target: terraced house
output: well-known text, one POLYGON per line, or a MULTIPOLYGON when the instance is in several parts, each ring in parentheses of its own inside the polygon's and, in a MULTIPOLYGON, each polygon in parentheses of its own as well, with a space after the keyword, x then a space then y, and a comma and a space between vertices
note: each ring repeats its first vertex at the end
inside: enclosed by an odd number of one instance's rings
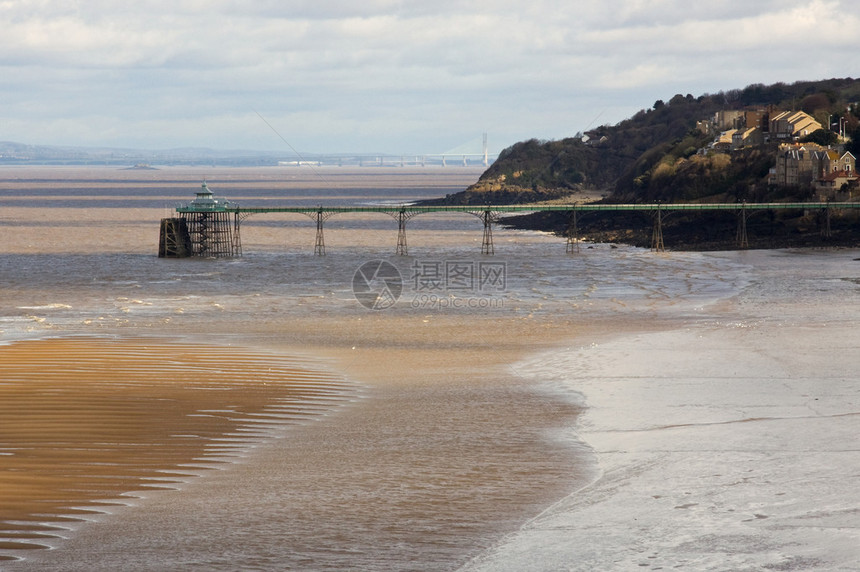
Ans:
POLYGON ((820 123, 803 111, 787 111, 777 113, 769 118, 769 131, 771 139, 782 140, 791 140, 809 135, 823 127, 820 123))
POLYGON ((711 122, 699 122, 722 130, 712 144, 713 148, 720 151, 738 150, 745 147, 758 146, 773 141, 793 141, 806 136, 822 128, 822 124, 803 111, 771 111, 761 110, 727 111, 718 112, 711 122))
POLYGON ((856 171, 856 159, 852 153, 846 151, 842 152, 810 143, 804 144, 780 144, 777 154, 775 167, 770 170, 768 184, 779 186, 814 186, 818 191, 822 199, 835 198, 837 193, 849 191, 859 183, 856 171))

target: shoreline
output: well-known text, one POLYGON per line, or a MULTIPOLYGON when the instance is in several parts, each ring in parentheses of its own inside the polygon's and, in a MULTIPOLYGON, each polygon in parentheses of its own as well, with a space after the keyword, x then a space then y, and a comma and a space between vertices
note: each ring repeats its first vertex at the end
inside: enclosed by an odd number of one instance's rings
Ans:
MULTIPOLYGON (((758 251, 750 254, 756 275, 743 282, 743 293, 717 299, 699 311, 675 310, 625 320, 603 316, 595 326, 578 325, 573 338, 556 338, 554 333, 570 332, 573 324, 557 317, 552 320, 504 319, 523 335, 503 353, 491 351, 479 328, 471 331, 452 326, 462 318, 455 314, 432 314, 423 318, 410 314, 355 314, 351 319, 325 320, 314 338, 297 347, 289 332, 303 332, 308 321, 291 322, 289 328, 248 324, 233 334, 255 347, 280 354, 315 356, 356 382, 367 383, 373 397, 393 398, 405 389, 423 396, 438 383, 431 380, 462 371, 464 362, 488 381, 502 367, 541 391, 558 389, 553 400, 572 390, 568 379, 547 384, 535 377, 534 363, 542 364, 546 371, 564 372, 586 386, 572 389, 586 401, 572 400, 579 411, 574 434, 597 459, 601 477, 592 479, 587 472, 576 477, 585 480, 561 499, 544 505, 524 523, 521 519, 500 543, 474 547, 479 553, 462 570, 540 570, 570 563, 572 536, 587 548, 573 550, 574 557, 586 567, 624 570, 625 566, 684 564, 692 569, 710 569, 711 563, 732 561, 740 565, 780 565, 802 562, 767 526, 778 528, 803 517, 780 509, 782 500, 753 508, 751 499, 733 497, 731 481, 744 482, 751 475, 724 470, 709 477, 685 472, 684 466, 709 467, 711 454, 739 467, 759 466, 750 486, 773 478, 766 458, 776 453, 732 452, 710 444, 698 450, 697 439, 682 435, 714 432, 710 442, 727 429, 767 423, 759 413, 742 419, 723 418, 734 410, 692 402, 664 400, 674 386, 682 398, 709 394, 702 384, 689 385, 637 366, 661 363, 678 371, 693 366, 689 376, 694 380, 704 374, 693 362, 672 362, 672 355, 700 355, 703 336, 711 341, 706 346, 720 353, 761 351, 774 327, 771 306, 755 292, 768 290, 775 266, 790 264, 798 255, 809 261, 809 253, 758 251), (725 346, 724 333, 750 335, 760 345, 725 346), (414 384, 401 373, 415 355, 411 369, 422 372, 424 381, 414 384), (456 346, 461 357, 444 362, 439 359, 456 346), (669 450, 659 444, 663 434, 673 436, 669 450), (641 534, 654 549, 643 553, 641 534), (621 365, 610 357, 616 352, 626 356, 621 365), (410 331, 411 341, 403 344, 403 331, 410 331), (619 395, 640 396, 642 400, 619 399, 619 395), (608 528, 614 532, 607 538, 598 535, 608 528), (454 335, 443 340, 438 334, 444 331, 454 335), (664 397, 649 398, 658 388, 664 397), (426 329, 414 330, 428 318, 426 329), (386 363, 399 364, 392 369, 380 366, 386 363), (701 414, 716 415, 710 422, 701 414), (624 564, 612 569, 610 561, 624 564)), ((66 556, 79 558, 108 526, 95 523, 79 536, 66 556)), ((851 560, 850 541, 830 542, 845 561, 851 560)), ((194 339, 195 322, 176 332, 180 338, 200 342, 207 336, 194 339)), ((205 491, 214 484, 197 480, 191 488, 205 491)), ((788 293, 776 308, 791 307, 793 301, 788 293)), ((571 439, 572 432, 556 424, 562 439, 571 439)), ((853 253, 839 252, 823 258, 853 258, 853 253)), ((303 429, 299 441, 317 442, 303 429)), ((846 515, 826 516, 844 526, 846 515)), ((155 501, 142 511, 165 510, 155 501)), ((788 493, 809 504, 795 487, 788 493)), ((797 322, 809 315, 795 313, 787 316, 797 322)), ((807 562, 830 562, 819 554, 807 562)), ((724 395, 737 396, 737 388, 724 395)), ((775 418, 772 423, 792 422, 775 418)), ((776 500, 782 491, 772 490, 776 500)), ((224 481, 221 474, 212 483, 224 481)))
MULTIPOLYGON (((563 569, 592 570, 668 569, 682 567, 689 570, 816 569, 851 570, 860 556, 856 515, 860 508, 856 485, 860 467, 854 446, 860 411, 856 387, 849 370, 853 360, 840 351, 860 343, 852 317, 823 312, 825 303, 774 318, 766 298, 759 300, 759 291, 773 287, 775 269, 788 267, 781 253, 761 253, 756 279, 737 295, 716 303, 714 316, 679 321, 675 328, 623 335, 591 347, 575 349, 564 356, 544 354, 522 364, 534 373, 570 370, 571 379, 557 378, 557 384, 582 396, 585 408, 577 423, 576 434, 595 451, 601 474, 593 481, 546 510, 502 542, 462 567, 462 572, 563 569), (828 347, 824 335, 841 341, 838 347, 828 347), (733 355, 731 366, 720 364, 723 355, 733 355), (613 359, 616 354, 626 355, 623 363, 613 359), (809 343, 820 356, 811 358, 809 343)), ((777 306, 793 307, 791 298, 783 294, 777 306)))
MULTIPOLYGON (((811 221, 804 224, 792 219, 767 226, 755 219, 758 228, 750 222, 748 233, 748 247, 738 247, 736 222, 721 220, 707 222, 705 215, 699 215, 702 220, 687 221, 662 226, 666 252, 733 252, 757 250, 773 251, 795 249, 860 249, 860 234, 845 221, 834 217, 834 227, 831 235, 825 235, 823 223, 811 221)), ((578 228, 578 242, 586 247, 599 244, 625 245, 640 248, 651 248, 653 241, 653 228, 643 220, 634 219, 636 224, 632 227, 630 217, 622 214, 618 215, 619 220, 608 224, 604 221, 581 221, 578 228)), ((499 224, 511 229, 549 233, 561 240, 565 239, 569 230, 569 221, 555 213, 539 212, 534 214, 514 215, 503 218, 499 224)))

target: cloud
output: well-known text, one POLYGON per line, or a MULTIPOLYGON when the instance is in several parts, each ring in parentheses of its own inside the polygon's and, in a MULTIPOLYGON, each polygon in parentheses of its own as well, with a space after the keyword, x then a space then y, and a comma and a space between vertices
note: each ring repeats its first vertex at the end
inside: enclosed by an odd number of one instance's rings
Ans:
POLYGON ((572 134, 602 112, 604 122, 614 122, 662 97, 742 87, 750 83, 810 79, 847 75, 845 60, 860 42, 850 31, 860 23, 847 2, 834 0, 692 3, 674 0, 619 0, 610 2, 500 1, 495 3, 443 0, 432 3, 401 0, 340 1, 270 0, 146 0, 124 4, 101 0, 73 3, 0 0, 0 51, 2 139, 49 143, 241 146, 260 143, 255 109, 286 126, 295 145, 321 150, 365 145, 375 150, 401 152, 451 148, 487 129, 498 146, 531 137, 556 138, 572 134))

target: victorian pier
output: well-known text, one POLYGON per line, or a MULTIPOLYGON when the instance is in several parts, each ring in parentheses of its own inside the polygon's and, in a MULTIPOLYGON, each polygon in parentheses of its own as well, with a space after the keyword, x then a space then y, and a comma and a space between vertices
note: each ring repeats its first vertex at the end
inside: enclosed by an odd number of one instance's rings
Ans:
POLYGON ((395 206, 243 207, 222 198, 216 198, 204 181, 194 200, 176 208, 176 217, 162 219, 159 246, 159 257, 236 257, 242 255, 240 226, 242 221, 253 215, 276 213, 295 213, 307 216, 316 226, 314 255, 325 256, 324 224, 331 216, 355 213, 380 213, 391 217, 398 224, 396 254, 407 255, 406 225, 408 221, 419 215, 429 213, 464 213, 479 218, 483 227, 481 254, 494 255, 493 227, 504 214, 524 214, 538 212, 568 212, 570 222, 566 235, 566 248, 568 252, 577 252, 579 248, 578 218, 584 213, 601 212, 640 212, 648 214, 653 220, 651 250, 664 251, 663 222, 666 216, 679 212, 721 211, 734 213, 737 218, 736 244, 738 248, 748 248, 747 221, 752 214, 767 211, 799 210, 805 212, 817 212, 823 215, 820 231, 823 236, 830 236, 831 213, 840 209, 860 209, 860 202, 682 203, 652 203, 630 204, 585 203, 540 205, 432 206, 405 205, 395 206))

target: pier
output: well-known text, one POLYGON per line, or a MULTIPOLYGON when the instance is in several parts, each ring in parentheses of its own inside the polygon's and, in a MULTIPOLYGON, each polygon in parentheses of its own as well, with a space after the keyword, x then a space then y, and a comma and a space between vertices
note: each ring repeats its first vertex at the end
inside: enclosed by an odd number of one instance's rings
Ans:
POLYGON ((643 212, 653 219, 651 250, 664 251, 663 221, 670 213, 719 211, 736 213, 737 219, 736 246, 740 248, 748 248, 747 221, 752 214, 763 211, 783 211, 788 210, 817 211, 824 214, 824 223, 820 231, 823 236, 830 236, 830 221, 832 211, 842 209, 860 209, 860 202, 678 203, 645 203, 629 204, 583 203, 543 205, 455 205, 423 206, 413 205, 385 206, 252 207, 240 206, 225 199, 215 197, 205 182, 194 200, 176 208, 177 217, 162 219, 159 247, 159 257, 236 257, 242 255, 240 231, 241 222, 254 214, 293 213, 305 215, 316 225, 314 255, 325 256, 324 225, 331 216, 364 213, 380 213, 391 217, 397 224, 396 255, 408 255, 406 232, 407 222, 416 216, 429 213, 462 213, 474 216, 480 220, 483 226, 481 253, 487 255, 495 254, 492 230, 503 214, 523 214, 539 212, 564 212, 569 214, 570 222, 566 237, 566 251, 577 252, 579 243, 578 219, 583 213, 602 212, 643 212))

